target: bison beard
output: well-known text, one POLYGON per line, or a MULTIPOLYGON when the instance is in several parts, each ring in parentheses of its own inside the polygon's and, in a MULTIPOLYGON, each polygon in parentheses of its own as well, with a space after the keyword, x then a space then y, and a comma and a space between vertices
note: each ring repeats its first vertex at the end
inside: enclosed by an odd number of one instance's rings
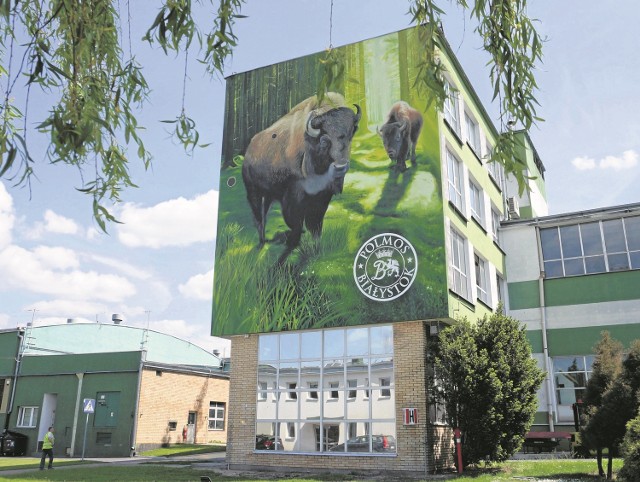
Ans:
POLYGON ((391 108, 386 122, 378 132, 383 141, 385 149, 391 160, 396 162, 390 166, 394 167, 402 171, 406 171, 406 162, 410 156, 413 167, 415 166, 416 158, 416 144, 422 127, 423 121, 421 113, 402 100, 394 104, 391 108))
POLYGON ((281 259, 289 254, 299 243, 304 225, 316 237, 320 237, 324 217, 333 194, 342 192, 344 177, 349 167, 351 141, 357 129, 361 109, 356 105, 356 113, 344 106, 344 99, 340 94, 328 93, 322 104, 318 105, 316 96, 304 100, 271 126, 255 135, 246 150, 242 173, 248 199, 259 236, 259 248, 266 242, 265 233, 268 212, 274 200, 280 202, 284 219, 290 230, 287 237, 287 248, 281 259))

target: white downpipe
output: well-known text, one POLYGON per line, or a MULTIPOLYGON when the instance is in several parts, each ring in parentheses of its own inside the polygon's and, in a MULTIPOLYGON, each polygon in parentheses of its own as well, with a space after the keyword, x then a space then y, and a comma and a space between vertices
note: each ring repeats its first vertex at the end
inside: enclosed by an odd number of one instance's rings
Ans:
POLYGON ((70 457, 74 457, 75 446, 76 434, 78 422, 78 418, 80 406, 80 399, 82 391, 84 373, 75 373, 78 379, 78 383, 74 415, 72 431, 72 436, 70 446, 70 457))
POLYGON ((547 408, 549 428, 551 432, 555 431, 554 428, 553 402, 552 404, 553 394, 553 376, 549 361, 549 356, 547 334, 546 308, 544 292, 544 269, 539 225, 536 225, 536 240, 538 253, 539 275, 538 284, 542 334, 544 367, 546 374, 547 396, 547 408))

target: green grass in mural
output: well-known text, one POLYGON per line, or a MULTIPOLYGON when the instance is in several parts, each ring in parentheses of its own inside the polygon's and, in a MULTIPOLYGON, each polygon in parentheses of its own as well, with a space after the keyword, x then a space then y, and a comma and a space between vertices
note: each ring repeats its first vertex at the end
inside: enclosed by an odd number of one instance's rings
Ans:
POLYGON ((419 319, 442 316, 446 311, 444 241, 439 165, 436 146, 430 146, 418 155, 418 165, 403 173, 388 168, 390 163, 377 135, 369 134, 354 138, 352 150, 358 155, 345 179, 344 193, 333 198, 325 219, 323 233, 317 241, 305 232, 299 247, 279 266, 277 260, 284 250, 287 228, 282 217, 279 204, 275 202, 269 213, 266 231, 268 243, 259 250, 257 233, 252 221, 241 176, 242 156, 235 157, 234 164, 221 172, 220 216, 216 258, 214 305, 214 334, 227 334, 287 330, 350 325, 397 319, 419 319), (384 231, 399 232, 413 241, 420 253, 420 265, 417 279, 409 292, 402 297, 402 303, 383 303, 367 299, 358 290, 353 280, 353 258, 363 241, 374 235, 384 231))

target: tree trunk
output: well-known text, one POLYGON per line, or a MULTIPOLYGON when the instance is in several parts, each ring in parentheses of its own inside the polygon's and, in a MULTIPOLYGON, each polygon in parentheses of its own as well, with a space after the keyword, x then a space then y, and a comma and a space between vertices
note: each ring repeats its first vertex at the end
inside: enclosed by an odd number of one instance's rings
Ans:
POLYGON ((610 446, 608 452, 608 464, 607 475, 607 479, 610 480, 612 479, 612 466, 613 454, 613 450, 610 446))
POLYGON ((597 451, 597 461, 599 476, 604 478, 605 474, 602 464, 602 448, 598 446, 597 451))

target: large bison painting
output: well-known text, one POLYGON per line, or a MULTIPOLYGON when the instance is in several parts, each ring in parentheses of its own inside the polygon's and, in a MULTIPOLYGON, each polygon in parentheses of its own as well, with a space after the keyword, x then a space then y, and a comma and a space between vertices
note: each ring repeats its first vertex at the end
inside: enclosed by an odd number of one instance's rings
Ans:
POLYGON ((378 131, 383 141, 385 149, 390 159, 396 162, 390 166, 404 172, 406 169, 406 161, 410 158, 413 166, 416 161, 416 143, 420 133, 423 123, 423 118, 421 113, 410 106, 407 102, 399 101, 392 106, 388 114, 386 123, 378 131))
POLYGON ((342 192, 344 178, 349 166, 352 139, 357 129, 361 114, 359 105, 355 105, 356 112, 345 106, 344 98, 340 94, 327 93, 320 104, 315 96, 302 101, 269 127, 253 136, 247 148, 242 168, 242 175, 253 217, 258 233, 260 247, 266 242, 265 233, 268 212, 274 200, 280 202, 284 219, 290 230, 287 236, 287 253, 298 246, 304 225, 316 238, 321 234, 324 216, 333 195, 342 192))

